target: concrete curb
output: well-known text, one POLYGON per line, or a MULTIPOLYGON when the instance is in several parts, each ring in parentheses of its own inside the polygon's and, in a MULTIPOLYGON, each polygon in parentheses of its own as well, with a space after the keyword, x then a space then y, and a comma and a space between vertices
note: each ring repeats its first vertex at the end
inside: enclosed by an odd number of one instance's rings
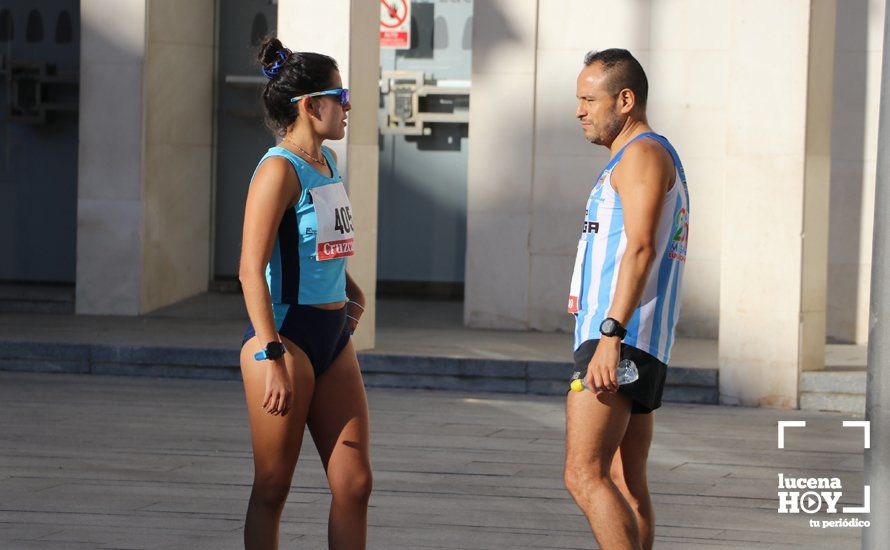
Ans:
MULTIPOLYGON (((240 379, 239 354, 238 349, 120 346, 0 341, 0 370, 10 371, 231 380, 240 379)), ((555 395, 564 395, 573 369, 570 363, 500 359, 404 355, 373 352, 358 353, 366 385, 370 387, 410 388, 478 392, 555 395)), ((718 373, 716 369, 669 367, 664 401, 712 404, 718 404, 718 373)))

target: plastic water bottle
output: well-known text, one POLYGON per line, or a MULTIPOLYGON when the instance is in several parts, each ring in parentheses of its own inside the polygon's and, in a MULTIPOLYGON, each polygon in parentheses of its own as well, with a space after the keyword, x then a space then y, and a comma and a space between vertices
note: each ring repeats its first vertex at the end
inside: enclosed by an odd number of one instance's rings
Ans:
MULTIPOLYGON (((624 385, 636 381, 639 377, 638 369, 633 361, 629 359, 624 359, 619 362, 617 375, 619 385, 624 385)), ((580 378, 580 372, 576 371, 573 376, 570 386, 571 390, 576 392, 585 390, 595 392, 595 390, 587 386, 585 382, 580 378)))

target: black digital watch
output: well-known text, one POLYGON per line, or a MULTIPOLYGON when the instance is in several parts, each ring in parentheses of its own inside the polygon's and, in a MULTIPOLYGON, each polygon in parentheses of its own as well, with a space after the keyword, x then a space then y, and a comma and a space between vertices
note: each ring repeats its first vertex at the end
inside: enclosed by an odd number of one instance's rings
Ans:
POLYGON ((606 317, 600 325, 600 333, 605 336, 612 337, 618 337, 619 340, 623 340, 627 333, 627 329, 621 325, 618 321, 610 317, 606 317))
POLYGON ((253 356, 257 360, 275 360, 281 358, 285 353, 286 349, 282 342, 274 341, 268 343, 265 349, 258 352, 253 356))

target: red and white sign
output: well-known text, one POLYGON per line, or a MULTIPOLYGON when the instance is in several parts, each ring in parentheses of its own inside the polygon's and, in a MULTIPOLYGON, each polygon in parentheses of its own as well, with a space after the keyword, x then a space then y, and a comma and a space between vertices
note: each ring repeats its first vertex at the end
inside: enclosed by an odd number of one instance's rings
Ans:
POLYGON ((350 203, 342 182, 335 183, 309 189, 317 219, 316 248, 316 260, 321 261, 354 256, 354 229, 350 203))
POLYGON ((410 0, 380 0, 380 48, 405 49, 410 49, 411 38, 410 33, 410 0))

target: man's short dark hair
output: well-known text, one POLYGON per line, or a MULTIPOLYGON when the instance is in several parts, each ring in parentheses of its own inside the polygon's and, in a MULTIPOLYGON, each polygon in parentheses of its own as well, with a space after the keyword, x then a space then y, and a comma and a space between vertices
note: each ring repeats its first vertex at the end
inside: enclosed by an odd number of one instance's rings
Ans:
POLYGON ((642 107, 646 107, 648 91, 648 81, 645 73, 640 63, 629 51, 624 49, 613 48, 600 51, 591 51, 586 54, 584 60, 585 66, 590 66, 597 62, 603 64, 612 95, 616 95, 623 89, 629 89, 633 91, 637 101, 642 107))

